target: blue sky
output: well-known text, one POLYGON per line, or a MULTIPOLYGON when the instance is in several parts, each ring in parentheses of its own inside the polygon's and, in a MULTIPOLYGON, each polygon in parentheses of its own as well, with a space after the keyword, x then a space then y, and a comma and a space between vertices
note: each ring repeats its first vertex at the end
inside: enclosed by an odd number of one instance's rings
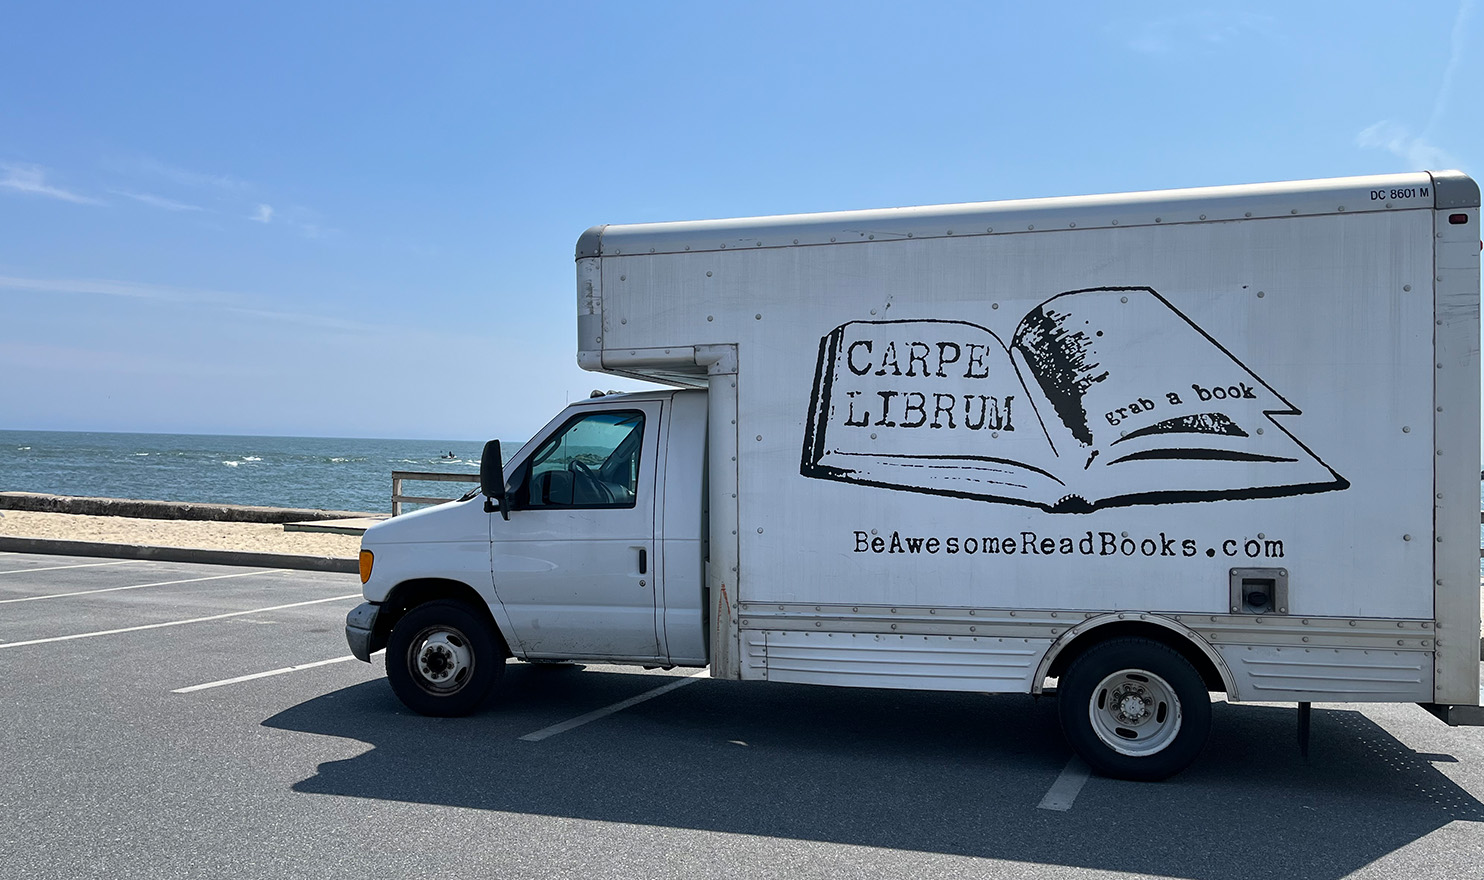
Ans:
POLYGON ((593 224, 820 211, 1234 183, 1455 167, 1480 176, 1483 16, 1472 2, 1359 3, 1156 4, 900 3, 240 4, 11 4, 0 32, 0 428, 443 438, 524 437, 589 389, 636 386, 576 368, 573 244, 593 224))

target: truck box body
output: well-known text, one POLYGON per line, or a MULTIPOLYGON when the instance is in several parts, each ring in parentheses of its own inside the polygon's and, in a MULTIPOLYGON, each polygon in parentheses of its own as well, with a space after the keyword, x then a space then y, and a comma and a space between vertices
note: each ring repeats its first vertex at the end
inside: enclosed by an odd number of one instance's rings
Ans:
POLYGON ((810 683, 994 691, 1038 691, 1059 647, 1096 626, 1135 619, 1179 633, 1209 657, 1233 700, 1479 702, 1475 471, 1479 470, 1478 188, 1466 176, 1413 174, 1281 184, 739 220, 593 228, 578 244, 579 363, 591 369, 708 389, 735 382, 735 410, 711 400, 711 658, 714 675, 810 683), (734 444, 735 464, 714 453, 734 444))

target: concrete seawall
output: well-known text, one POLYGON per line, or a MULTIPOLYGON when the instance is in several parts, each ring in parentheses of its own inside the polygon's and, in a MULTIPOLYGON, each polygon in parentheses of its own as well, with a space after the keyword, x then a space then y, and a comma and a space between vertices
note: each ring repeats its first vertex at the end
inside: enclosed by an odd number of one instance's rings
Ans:
POLYGON ((361 512, 146 500, 69 496, 24 492, 0 492, 0 510, 9 510, 99 516, 110 516, 140 519, 205 521, 276 524, 365 517, 372 514, 361 512))

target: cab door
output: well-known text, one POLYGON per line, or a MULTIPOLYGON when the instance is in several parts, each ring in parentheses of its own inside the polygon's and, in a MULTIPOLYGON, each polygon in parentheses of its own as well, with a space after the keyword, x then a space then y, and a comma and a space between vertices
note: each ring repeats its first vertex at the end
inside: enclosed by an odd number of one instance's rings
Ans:
POLYGON ((656 620, 655 531, 657 463, 662 409, 661 400, 615 401, 611 408, 579 406, 516 467, 509 480, 510 518, 490 517, 493 587, 508 619, 513 648, 527 657, 557 659, 592 658, 651 660, 661 657, 656 620))

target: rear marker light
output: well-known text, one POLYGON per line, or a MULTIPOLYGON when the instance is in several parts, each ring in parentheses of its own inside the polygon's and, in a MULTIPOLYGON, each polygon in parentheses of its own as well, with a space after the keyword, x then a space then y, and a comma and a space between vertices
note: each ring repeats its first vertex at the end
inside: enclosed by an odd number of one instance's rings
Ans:
POLYGON ((1449 223, 1452 225, 1466 225, 1469 219, 1469 215, 1465 213, 1455 213, 1449 215, 1449 223))

